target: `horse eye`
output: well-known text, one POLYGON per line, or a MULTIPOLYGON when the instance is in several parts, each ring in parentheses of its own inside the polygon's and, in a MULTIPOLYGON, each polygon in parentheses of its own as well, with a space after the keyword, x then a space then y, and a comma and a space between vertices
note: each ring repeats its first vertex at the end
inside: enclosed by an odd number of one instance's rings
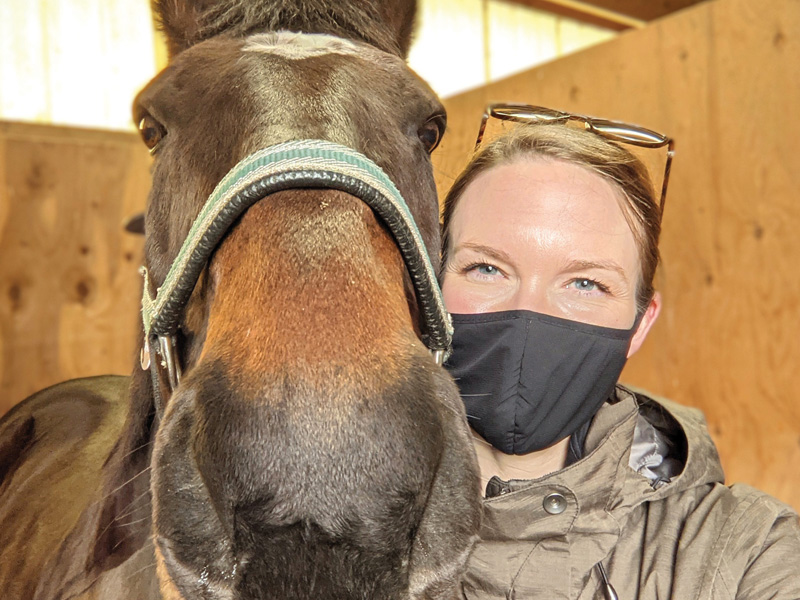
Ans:
POLYGON ((148 148, 151 154, 154 153, 158 145, 166 134, 164 127, 150 115, 146 115, 140 119, 139 125, 138 125, 141 137, 148 148))
POLYGON ((437 115, 427 120, 418 131, 418 135, 425 148, 426 152, 431 153, 438 145, 444 132, 445 122, 443 116, 437 115))

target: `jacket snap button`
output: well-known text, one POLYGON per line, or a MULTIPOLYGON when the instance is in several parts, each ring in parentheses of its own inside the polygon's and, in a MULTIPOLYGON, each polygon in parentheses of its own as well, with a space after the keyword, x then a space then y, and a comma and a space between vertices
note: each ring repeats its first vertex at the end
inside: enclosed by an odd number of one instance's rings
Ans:
POLYGON ((543 501, 543 508, 548 513, 554 515, 563 513, 567 506, 567 500, 561 493, 552 493, 545 497, 543 501))

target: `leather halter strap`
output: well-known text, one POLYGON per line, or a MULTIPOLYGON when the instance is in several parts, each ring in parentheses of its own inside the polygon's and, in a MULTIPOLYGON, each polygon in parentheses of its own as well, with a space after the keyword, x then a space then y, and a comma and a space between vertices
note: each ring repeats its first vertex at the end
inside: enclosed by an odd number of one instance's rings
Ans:
POLYGON ((151 296, 149 274, 144 266, 140 270, 144 278, 142 313, 145 335, 141 358, 142 368, 157 368, 159 362, 165 368, 172 390, 180 380, 180 368, 176 358, 174 337, 190 295, 211 254, 236 219, 256 202, 268 195, 282 190, 304 188, 325 188, 343 191, 361 199, 382 219, 396 241, 415 289, 424 325, 423 341, 433 354, 437 363, 441 365, 450 353, 453 330, 450 317, 445 308, 434 270, 424 246, 421 235, 406 203, 394 184, 379 166, 356 150, 324 140, 300 140, 287 142, 259 150, 240 161, 218 184, 196 218, 161 287, 151 296), (160 360, 150 361, 150 355, 154 349, 160 356, 160 360))

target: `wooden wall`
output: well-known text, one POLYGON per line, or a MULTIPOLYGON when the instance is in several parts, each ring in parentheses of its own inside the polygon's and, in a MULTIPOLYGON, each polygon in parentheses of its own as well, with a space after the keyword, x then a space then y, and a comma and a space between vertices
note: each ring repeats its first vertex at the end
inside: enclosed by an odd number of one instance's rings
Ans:
POLYGON ((677 139, 677 152, 666 205, 662 243, 663 265, 657 283, 664 296, 664 310, 648 341, 627 367, 622 379, 704 410, 730 481, 746 481, 800 508, 800 403, 795 379, 800 371, 800 126, 800 3, 794 0, 753 3, 748 0, 708 1, 604 44, 447 101, 449 131, 436 159, 441 192, 446 189, 465 161, 464 151, 473 144, 483 106, 490 101, 518 101, 625 120, 667 132, 677 139))
POLYGON ((149 188, 149 157, 136 134, 118 133, 0 122, 0 414, 34 391, 69 378, 107 373, 130 373, 134 364, 141 284, 137 269, 141 260, 142 238, 121 232, 124 218, 143 209, 149 188))

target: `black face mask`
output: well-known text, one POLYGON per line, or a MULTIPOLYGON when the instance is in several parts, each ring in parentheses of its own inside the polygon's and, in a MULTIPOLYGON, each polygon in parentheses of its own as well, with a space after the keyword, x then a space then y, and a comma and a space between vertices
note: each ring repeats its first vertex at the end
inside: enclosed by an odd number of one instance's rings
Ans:
POLYGON ((629 331, 591 325, 523 310, 480 314, 453 314, 454 333, 452 354, 445 365, 459 386, 470 426, 494 447, 507 454, 524 454, 545 448, 569 436, 589 421, 611 394, 625 364, 630 342, 640 322, 639 318, 629 331))

